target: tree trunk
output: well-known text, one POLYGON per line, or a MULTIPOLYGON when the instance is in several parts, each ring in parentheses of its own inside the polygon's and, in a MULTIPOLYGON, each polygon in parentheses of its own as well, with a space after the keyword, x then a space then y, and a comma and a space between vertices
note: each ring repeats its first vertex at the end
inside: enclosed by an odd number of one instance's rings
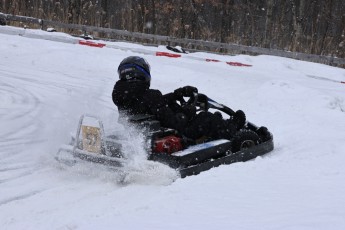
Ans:
POLYGON ((297 0, 301 3, 300 4, 297 10, 297 4, 293 1, 295 0, 291 0, 292 7, 293 23, 293 29, 294 37, 292 47, 292 51, 298 51, 301 45, 301 41, 303 33, 302 28, 303 17, 304 12, 305 0, 297 0))
POLYGON ((263 46, 266 48, 271 48, 271 43, 272 35, 271 37, 273 27, 272 24, 272 16, 273 10, 274 0, 267 0, 267 11, 266 16, 265 29, 265 33, 264 37, 263 46))

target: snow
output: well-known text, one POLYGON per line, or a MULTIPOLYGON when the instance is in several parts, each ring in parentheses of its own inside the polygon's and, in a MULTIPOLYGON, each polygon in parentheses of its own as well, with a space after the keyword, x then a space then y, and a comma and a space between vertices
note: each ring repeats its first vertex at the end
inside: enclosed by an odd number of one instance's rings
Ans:
MULTIPOLYGON (((164 47, 148 47, 121 42, 111 43, 113 47, 97 48, 77 45, 74 38, 56 33, 30 31, 40 36, 17 36, 16 28, 0 26, 0 229, 212 229, 345 229, 345 131, 345 84, 345 70, 320 64, 270 56, 231 56, 202 53, 184 54, 178 59, 149 55, 151 51, 163 51, 164 47), (248 162, 223 166, 183 179, 178 179, 171 169, 157 163, 143 163, 142 137, 117 123, 118 113, 111 99, 112 86, 117 79, 117 66, 122 59, 131 55, 137 55, 135 49, 148 51, 145 57, 151 65, 153 79, 151 88, 157 88, 166 93, 185 85, 192 85, 215 100, 236 110, 241 109, 245 111, 248 119, 255 124, 267 126, 274 136, 275 148, 271 153, 248 162), (68 143, 71 133, 75 132, 80 115, 85 113, 94 114, 104 121, 105 129, 119 130, 132 139, 129 154, 135 155, 132 167, 138 170, 121 183, 116 173, 104 167, 87 164, 72 168, 62 166, 53 159, 60 145, 68 143), (227 66, 226 61, 242 62, 253 67, 227 66), (203 62, 200 58, 212 58, 222 62, 203 62), (73 42, 65 43, 62 38, 73 42), (59 42, 53 41, 56 35, 59 42)), ((24 34, 31 34, 29 29, 24 34)))

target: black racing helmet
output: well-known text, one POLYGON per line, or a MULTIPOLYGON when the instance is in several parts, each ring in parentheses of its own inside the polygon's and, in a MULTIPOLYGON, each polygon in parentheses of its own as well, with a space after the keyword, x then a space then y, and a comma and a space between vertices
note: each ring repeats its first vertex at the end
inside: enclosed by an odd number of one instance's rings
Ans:
POLYGON ((138 56, 130 56, 124 59, 123 59, 118 68, 118 72, 120 80, 124 81, 131 82, 139 81, 148 83, 149 86, 150 84, 151 79, 150 70, 150 66, 148 62, 143 58, 138 56))

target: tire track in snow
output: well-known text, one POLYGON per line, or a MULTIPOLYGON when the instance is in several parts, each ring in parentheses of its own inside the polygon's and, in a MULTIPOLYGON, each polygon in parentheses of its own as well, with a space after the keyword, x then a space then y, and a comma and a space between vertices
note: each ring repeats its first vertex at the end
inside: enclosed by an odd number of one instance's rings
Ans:
POLYGON ((0 200, 0 206, 16 201, 22 200, 36 195, 37 194, 41 193, 42 192, 46 190, 39 190, 30 192, 20 195, 16 196, 6 199, 0 200))
POLYGON ((99 106, 98 108, 111 110, 107 107, 102 108, 98 103, 106 105, 111 99, 103 89, 105 82, 100 78, 89 78, 88 73, 80 76, 80 72, 69 72, 57 67, 43 67, 25 59, 22 63, 14 60, 5 64, 0 64, 0 155, 0 206, 29 198, 52 186, 48 183, 42 186, 39 180, 55 180, 39 171, 51 168, 52 154, 56 151, 57 143, 62 144, 61 131, 68 135, 70 131, 74 131, 74 126, 79 116, 81 111, 88 109, 93 110, 99 106), (31 183, 22 183, 29 180, 31 183))
POLYGON ((34 93, 18 84, 11 84, 11 82, 6 82, 0 81, 0 112, 2 127, 2 131, 0 134, 0 154, 4 155, 4 150, 14 152, 10 149, 18 149, 18 145, 29 145, 35 142, 37 142, 35 134, 39 126, 37 126, 36 119, 40 109, 41 105, 39 98, 34 93))
POLYGON ((26 169, 30 167, 28 166, 25 165, 21 166, 16 166, 8 167, 0 168, 0 172, 4 172, 17 170, 26 169))
POLYGON ((20 183, 21 178, 30 177, 41 167, 35 159, 35 152, 34 147, 38 144, 44 141, 38 131, 42 126, 39 120, 39 115, 42 110, 43 105, 41 100, 42 96, 32 84, 29 79, 25 79, 25 74, 16 74, 11 71, 12 67, 7 67, 1 66, 0 75, 0 125, 1 129, 0 136, 0 182, 1 186, 0 193, 2 194, 0 200, 0 206, 17 200, 21 200, 34 195, 41 191, 20 191, 12 193, 7 193, 8 188, 12 183, 20 183))
POLYGON ((2 118, 8 120, 20 118, 24 116, 29 115, 36 109, 39 102, 38 98, 36 97, 30 92, 24 89, 17 85, 7 84, 1 81, 0 87, 0 91, 2 95, 1 98, 0 110, 0 114, 2 118))

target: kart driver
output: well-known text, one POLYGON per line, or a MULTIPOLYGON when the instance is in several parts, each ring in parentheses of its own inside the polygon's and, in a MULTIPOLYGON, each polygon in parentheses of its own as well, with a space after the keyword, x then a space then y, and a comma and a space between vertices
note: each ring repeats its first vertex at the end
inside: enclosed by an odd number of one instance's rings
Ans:
POLYGON ((183 97, 191 97, 198 92, 197 88, 190 86, 186 86, 175 90, 174 92, 163 95, 159 90, 154 89, 150 89, 150 83, 151 79, 149 63, 143 58, 138 56, 131 56, 122 60, 118 67, 119 80, 115 84, 112 94, 112 99, 114 103, 118 108, 120 114, 132 115, 141 114, 147 114, 154 115, 163 127, 172 128, 177 130, 181 134, 188 138, 195 140, 202 138, 216 139, 221 138, 229 139, 233 137, 235 133, 245 125, 246 118, 243 111, 238 110, 232 118, 227 120, 223 119, 220 113, 203 112, 197 113, 195 106, 188 104, 182 106, 176 102, 183 97))

